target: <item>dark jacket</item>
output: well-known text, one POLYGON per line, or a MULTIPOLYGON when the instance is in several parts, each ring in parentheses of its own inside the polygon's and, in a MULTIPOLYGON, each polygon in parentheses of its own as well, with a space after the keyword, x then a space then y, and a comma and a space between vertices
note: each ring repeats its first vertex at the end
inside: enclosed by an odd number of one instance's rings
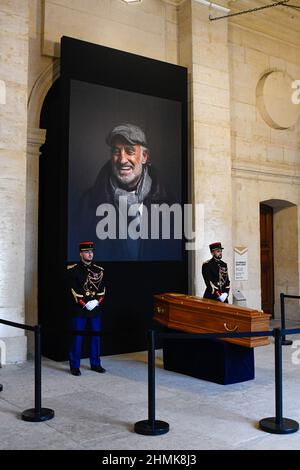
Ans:
MULTIPOLYGON (((93 240, 95 252, 101 261, 120 261, 145 260, 177 259, 181 259, 181 240, 174 240, 171 235, 171 240, 164 240, 161 236, 156 240, 138 238, 137 240, 128 239, 124 240, 118 238, 118 212, 116 209, 116 239, 107 239, 101 240, 97 237, 96 230, 97 224, 107 216, 96 216, 96 209, 101 204, 107 203, 116 207, 110 182, 111 172, 111 163, 109 160, 101 169, 95 182, 94 186, 85 192, 82 197, 79 204, 79 210, 76 218, 78 222, 71 221, 71 225, 76 227, 76 238, 71 239, 72 246, 77 247, 80 240, 93 240)), ((154 167, 149 165, 148 172, 152 181, 150 193, 146 197, 143 202, 148 211, 148 233, 151 234, 151 220, 149 219, 151 211, 151 204, 161 204, 165 203, 170 205, 175 202, 162 183, 154 167)))
MULTIPOLYGON (((203 296, 205 298, 215 300, 219 300, 218 297, 223 293, 229 294, 230 286, 230 282, 228 274, 227 264, 221 260, 218 260, 213 257, 211 259, 203 263, 202 268, 202 274, 206 285, 206 289, 203 296)), ((228 297, 225 302, 228 303, 228 297)))
POLYGON ((82 262, 69 266, 68 267, 68 284, 71 316, 79 316, 94 317, 100 313, 100 305, 103 299, 105 293, 105 289, 103 285, 103 276, 104 272, 103 268, 94 263, 87 265, 82 262), (85 308, 85 304, 92 300, 97 300, 99 303, 97 307, 90 311, 85 308))

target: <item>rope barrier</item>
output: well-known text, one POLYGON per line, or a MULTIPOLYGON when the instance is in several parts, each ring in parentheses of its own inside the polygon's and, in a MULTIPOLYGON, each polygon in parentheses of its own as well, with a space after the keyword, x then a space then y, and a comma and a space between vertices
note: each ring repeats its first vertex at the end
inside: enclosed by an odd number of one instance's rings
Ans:
POLYGON ((197 339, 234 337, 257 336, 275 336, 274 348, 275 352, 275 417, 271 417, 265 418, 259 421, 259 425, 262 430, 267 432, 279 434, 286 434, 298 431, 299 427, 299 423, 289 418, 283 418, 282 381, 282 338, 284 334, 300 334, 300 329, 281 330, 279 327, 270 331, 221 334, 190 334, 162 333, 151 330, 148 333, 148 419, 136 422, 134 428, 136 433, 144 435, 161 435, 169 432, 169 423, 155 419, 155 344, 157 338, 167 338, 180 339, 184 338, 197 339))
MULTIPOLYGON (((195 339, 209 339, 236 338, 255 337, 274 336, 274 330, 266 330, 264 331, 233 332, 227 333, 228 332, 220 333, 182 333, 184 332, 169 333, 157 332, 161 338, 176 339, 182 339, 186 338, 195 339)), ((71 329, 60 329, 52 327, 40 327, 43 331, 61 332, 78 336, 107 336, 115 334, 127 334, 127 331, 111 330, 103 332, 101 331, 75 330, 71 329)), ((35 332, 36 326, 21 324, 2 319, 0 319, 0 323, 2 323, 14 327, 35 332)), ((300 334, 300 328, 290 329, 281 328, 282 334, 285 335, 300 334)), ((300 299, 300 297, 292 296, 300 299)))
POLYGON ((282 293, 280 294, 285 298, 289 298, 300 299, 300 296, 293 295, 289 295, 282 293))
POLYGON ((274 349, 275 357, 274 356, 275 363, 275 417, 271 417, 265 418, 259 421, 259 425, 262 430, 270 433, 279 434, 289 434, 298 431, 299 427, 299 423, 291 419, 287 418, 283 418, 283 409, 282 386, 282 344, 283 332, 279 327, 274 330, 275 342, 274 349))
MULTIPOLYGON (((47 408, 42 408, 41 385, 41 326, 39 325, 32 326, 9 321, 0 319, 0 323, 20 329, 28 330, 34 332, 35 343, 34 361, 35 365, 34 369, 35 373, 35 407, 31 409, 28 409, 22 412, 21 417, 24 421, 37 422, 41 422, 52 419, 54 416, 54 410, 47 408)), ((1 392, 3 388, 1 385, 0 390, 1 392)))
POLYGON ((300 332, 300 328, 297 328, 293 329, 288 329, 282 330, 285 336, 286 335, 299 334, 300 332))
MULTIPOLYGON (((280 293, 280 299, 281 319, 281 326, 282 330, 285 330, 286 327, 285 322, 285 298, 287 298, 300 299, 300 296, 293 295, 289 295, 282 293, 280 293)), ((285 334, 284 336, 283 334, 282 341, 282 345, 292 345, 293 342, 290 340, 286 340, 285 334)))
MULTIPOLYGON (((300 334, 300 328, 287 329, 277 328, 272 330, 253 332, 209 333, 166 333, 149 330, 147 335, 148 339, 148 419, 135 423, 134 429, 136 433, 147 435, 161 435, 169 432, 169 423, 155 419, 155 344, 157 338, 180 339, 219 339, 234 338, 272 336, 275 337, 275 404, 276 408, 275 417, 262 419, 259 423, 261 429, 267 432, 284 434, 296 432, 299 428, 298 422, 287 418, 283 418, 282 414, 282 343, 285 335, 300 334)), ((54 410, 46 408, 42 408, 41 401, 41 325, 37 325, 33 326, 0 319, 0 323, 25 330, 34 331, 35 339, 35 408, 26 410, 22 414, 22 420, 29 421, 39 422, 48 420, 54 418, 54 410)), ((103 332, 97 331, 67 330, 71 334, 81 336, 103 336, 103 332)), ((58 330, 47 327, 46 330, 58 330)), ((0 383, 0 392, 4 389, 0 383)), ((291 296, 294 298, 300 298, 297 296, 291 296)))
POLYGON ((30 325, 22 324, 10 321, 2 319, 0 319, 0 323, 17 328, 26 330, 30 331, 34 331, 35 329, 35 327, 30 325))

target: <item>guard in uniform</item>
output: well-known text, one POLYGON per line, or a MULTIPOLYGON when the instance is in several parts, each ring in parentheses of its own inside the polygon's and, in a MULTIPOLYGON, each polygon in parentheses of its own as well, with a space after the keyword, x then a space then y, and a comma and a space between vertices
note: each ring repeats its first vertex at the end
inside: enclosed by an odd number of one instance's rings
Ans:
MULTIPOLYGON (((85 330, 88 322, 90 322, 91 331, 98 332, 101 330, 101 310, 100 305, 104 299, 105 291, 105 287, 103 287, 103 277, 104 271, 102 267, 92 262, 93 258, 93 242, 80 242, 79 246, 81 262, 68 267, 69 292, 71 297, 72 307, 72 326, 74 331, 81 331, 85 330)), ((69 354, 70 364, 71 374, 77 376, 81 375, 80 366, 82 336, 77 336, 73 335, 69 354)), ((100 336, 90 336, 90 364, 92 370, 103 374, 106 370, 101 366, 100 355, 100 336)))
POLYGON ((228 303, 228 297, 230 289, 230 282, 228 274, 227 264, 222 261, 222 252, 223 248, 220 242, 216 242, 209 245, 210 250, 212 254, 212 258, 202 264, 202 274, 206 285, 206 289, 203 297, 205 298, 223 302, 228 303))

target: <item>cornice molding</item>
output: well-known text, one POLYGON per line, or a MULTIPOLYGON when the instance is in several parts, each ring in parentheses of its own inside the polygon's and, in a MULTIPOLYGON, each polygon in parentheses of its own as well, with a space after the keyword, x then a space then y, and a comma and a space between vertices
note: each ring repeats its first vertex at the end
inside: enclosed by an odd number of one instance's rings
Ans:
MULTIPOLYGON (((199 3, 214 9, 220 11, 224 13, 227 13, 231 10, 229 9, 216 3, 206 0, 189 0, 191 1, 195 1, 193 2, 199 3)), ((181 6, 183 4, 188 0, 162 0, 164 4, 165 3, 170 4, 177 7, 181 6)))
MULTIPOLYGON (((277 13, 276 18, 266 10, 267 13, 263 13, 263 15, 255 15, 255 22, 251 16, 252 21, 247 20, 247 15, 241 17, 229 18, 229 25, 238 27, 251 32, 255 32, 262 35, 263 37, 267 37, 281 42, 290 46, 290 45, 299 48, 300 44, 294 41, 289 41, 288 38, 281 37, 280 33, 273 34, 265 31, 265 22, 269 21, 271 25, 275 25, 273 30, 276 31, 276 25, 284 24, 289 32, 290 25, 292 27, 293 37, 297 37, 298 29, 295 24, 297 23, 291 24, 291 13, 287 8, 284 10, 278 10, 277 13)), ((221 5, 216 2, 211 2, 208 0, 160 0, 164 3, 178 7, 188 1, 190 2, 199 3, 220 11, 224 14, 233 13, 237 13, 246 8, 240 8, 243 2, 238 0, 229 2, 221 1, 221 5), (231 8, 226 8, 229 4, 231 8)), ((262 6, 258 0, 249 0, 247 6, 249 9, 262 6)))
POLYGON ((242 162, 235 161, 232 166, 232 176, 237 178, 239 177, 247 179, 252 179, 271 182, 300 185, 300 166, 298 165, 292 168, 287 165, 277 165, 273 163, 252 163, 241 161, 242 162))
POLYGON ((186 1, 188 0, 160 0, 164 3, 169 4, 176 7, 181 5, 182 4, 186 1))
POLYGON ((214 9, 220 11, 224 13, 229 13, 230 11, 230 9, 216 3, 206 0, 193 0, 197 3, 199 3, 214 9))
POLYGON ((27 145, 30 146, 38 146, 38 148, 45 142, 46 136, 46 129, 35 128, 29 127, 27 131, 27 145))
MULTIPOLYGON (((273 40, 276 41, 283 43, 283 44, 297 48, 300 48, 300 45, 292 42, 287 41, 284 39, 280 38, 277 36, 270 34, 271 33, 261 31, 257 28, 239 24, 235 22, 230 21, 229 24, 229 28, 231 27, 235 27, 252 33, 255 32, 255 33, 273 40)), ((254 25, 255 27, 255 23, 253 23, 254 25)))

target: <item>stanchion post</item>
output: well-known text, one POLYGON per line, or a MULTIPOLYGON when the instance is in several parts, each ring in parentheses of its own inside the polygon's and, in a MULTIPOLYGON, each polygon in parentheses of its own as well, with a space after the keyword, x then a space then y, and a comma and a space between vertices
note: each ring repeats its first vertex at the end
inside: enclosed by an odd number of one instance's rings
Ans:
POLYGON ((35 356, 34 360, 35 364, 35 408, 25 410, 22 414, 22 418, 24 421, 37 422, 46 421, 52 419, 54 416, 54 410, 47 408, 42 408, 41 403, 41 328, 39 324, 34 327, 35 343, 35 356))
POLYGON ((169 430, 169 424, 166 422, 158 420, 155 420, 155 338, 155 331, 151 329, 148 333, 148 420, 140 421, 135 423, 134 428, 135 432, 139 434, 146 435, 161 435, 167 433, 169 430))
POLYGON ((35 365, 35 413, 40 416, 41 410, 41 336, 40 325, 36 325, 34 335, 35 333, 35 355, 34 359, 35 365))
POLYGON ((148 411, 149 421, 151 429, 154 434, 155 426, 155 338, 154 333, 152 329, 149 333, 148 340, 149 344, 148 351, 148 411))
MULTIPOLYGON (((284 293, 280 293, 280 298, 281 316, 281 327, 284 331, 286 327, 285 322, 285 295, 284 293)), ((285 335, 282 335, 282 345, 292 345, 293 342, 290 340, 286 340, 286 339, 285 335)))
POLYGON ((275 401, 276 425, 280 427, 282 426, 283 418, 282 413, 283 415, 283 406, 282 385, 283 387, 282 378, 282 338, 280 329, 275 329, 274 333, 275 341, 274 351, 275 355, 275 401))
POLYGON ((3 386, 4 385, 0 384, 0 392, 3 391, 3 386))
POLYGON ((275 344, 274 348, 275 352, 275 409, 276 417, 270 417, 260 420, 259 425, 262 430, 270 433, 281 434, 287 434, 296 432, 299 428, 299 423, 291 419, 287 418, 283 418, 282 378, 282 332, 280 328, 275 328, 274 330, 275 344))

